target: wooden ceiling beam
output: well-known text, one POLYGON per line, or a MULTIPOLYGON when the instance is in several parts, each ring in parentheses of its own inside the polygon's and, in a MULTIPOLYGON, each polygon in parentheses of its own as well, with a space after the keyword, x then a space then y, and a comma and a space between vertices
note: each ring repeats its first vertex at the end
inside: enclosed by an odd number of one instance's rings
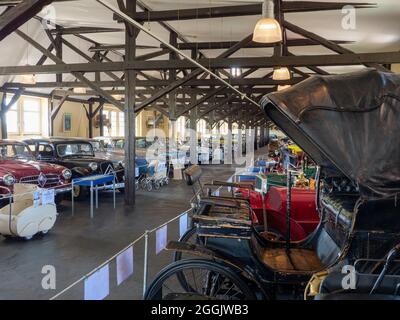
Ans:
MULTIPOLYGON (((331 50, 340 54, 354 54, 354 52, 349 49, 343 47, 339 45, 314 33, 304 29, 285 20, 282 24, 286 28, 291 31, 307 38, 313 40, 317 42, 323 46, 331 50)), ((371 62, 360 62, 368 67, 372 67, 384 72, 392 72, 378 63, 371 62)))
POLYGON ((52 0, 26 0, 21 2, 7 10, 0 16, 0 41, 16 30, 22 25, 33 17, 42 10, 44 6, 48 5, 54 1, 52 0))
MULTIPOLYGON (((231 6, 225 6, 201 8, 181 9, 166 10, 145 12, 138 12, 131 17, 139 22, 158 22, 201 19, 205 19, 227 17, 247 16, 256 15, 261 15, 262 11, 262 3, 243 5, 231 6)), ((375 8, 377 4, 369 3, 345 2, 329 2, 307 1, 284 1, 282 5, 282 9, 284 13, 303 12, 308 12, 332 10, 340 10, 347 5, 351 5, 355 8, 375 8)), ((114 19, 120 22, 122 22, 121 18, 114 14, 114 19)))

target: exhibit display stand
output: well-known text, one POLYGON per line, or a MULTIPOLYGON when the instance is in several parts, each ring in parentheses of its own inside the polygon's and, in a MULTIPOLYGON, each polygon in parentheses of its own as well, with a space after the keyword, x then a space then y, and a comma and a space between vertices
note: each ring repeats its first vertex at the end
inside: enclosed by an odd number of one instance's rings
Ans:
POLYGON ((94 214, 94 193, 95 195, 95 202, 96 210, 98 207, 98 190, 104 189, 104 185, 112 183, 113 197, 113 206, 115 210, 116 204, 116 200, 115 196, 116 192, 116 178, 113 174, 111 175, 95 175, 87 177, 79 178, 72 180, 71 198, 72 204, 72 216, 74 213, 74 186, 80 186, 89 187, 90 197, 90 218, 93 218, 94 214))

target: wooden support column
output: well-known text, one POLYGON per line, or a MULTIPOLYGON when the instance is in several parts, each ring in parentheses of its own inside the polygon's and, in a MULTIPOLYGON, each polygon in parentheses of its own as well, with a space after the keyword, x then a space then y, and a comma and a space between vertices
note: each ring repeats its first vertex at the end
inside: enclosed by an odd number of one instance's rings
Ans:
MULTIPOLYGON (((63 58, 62 37, 61 33, 57 33, 54 40, 55 46, 56 57, 60 59, 61 61, 63 58)), ((62 73, 57 73, 56 76, 56 82, 62 82, 63 78, 63 77, 62 73)), ((60 30, 60 27, 58 26, 57 25, 56 30, 60 30)))
MULTIPOLYGON (((133 70, 125 70, 125 103, 124 107, 125 123, 125 200, 125 204, 131 206, 135 205, 135 102, 136 80, 137 71, 133 70)), ((125 62, 132 62, 135 60, 136 52, 136 29, 134 33, 129 32, 129 28, 126 28, 125 35, 125 62)), ((133 16, 136 12, 136 0, 126 0, 126 14, 133 16)))
POLYGON ((262 124, 259 128, 260 128, 260 138, 259 145, 260 147, 264 147, 265 145, 265 128, 262 124))
POLYGON ((7 139, 7 131, 6 112, 6 93, 3 93, 2 99, 1 102, 0 121, 1 123, 1 138, 3 139, 7 139))
POLYGON ((224 137, 224 146, 225 144, 224 152, 225 150, 224 159, 224 164, 232 164, 233 149, 232 144, 233 139, 232 138, 232 118, 230 115, 227 120, 228 128, 228 132, 226 137, 224 137))
POLYGON ((254 149, 257 150, 259 146, 258 145, 259 142, 258 137, 258 126, 255 126, 253 125, 252 129, 254 129, 254 149))
MULTIPOLYGON (((168 96, 168 103, 170 120, 175 122, 176 118, 176 93, 175 91, 171 91, 168 96)), ((171 32, 170 35, 169 43, 175 47, 177 46, 177 35, 175 32, 171 32)), ((171 83, 175 81, 176 81, 177 75, 176 69, 170 69, 169 72, 169 80, 171 83)), ((169 60, 173 60, 177 59, 177 56, 175 52, 171 52, 169 55, 169 60)))
MULTIPOLYGON (((198 148, 197 129, 197 125, 198 107, 196 106, 191 109, 189 109, 189 117, 190 139, 190 160, 191 164, 197 164, 198 162, 198 148)), ((191 105, 190 106, 195 104, 197 100, 197 95, 194 91, 190 97, 191 101, 189 105, 191 105)), ((191 58, 196 59, 198 52, 197 50, 191 50, 191 58)))
POLYGON ((103 116, 104 104, 100 107, 99 112, 99 124, 100 136, 104 136, 104 129, 103 116))
MULTIPOLYGON (((189 123, 190 129, 190 162, 193 164, 197 164, 198 160, 198 156, 197 149, 198 145, 197 134, 197 107, 196 107, 191 110, 190 109, 189 117, 190 125, 189 123)), ((196 96, 194 93, 191 98, 193 104, 196 100, 196 96)))
MULTIPOLYGON (((176 94, 175 89, 168 94, 168 105, 170 125, 169 136, 167 147, 167 154, 170 154, 169 150, 170 148, 175 149, 176 145, 176 119, 177 121, 176 112, 176 94)), ((176 81, 177 77, 177 73, 176 69, 170 69, 168 75, 169 81, 172 83, 176 81)), ((177 46, 177 34, 174 32, 170 32, 169 43, 175 47, 177 46)), ((168 59, 173 60, 177 59, 177 56, 175 52, 171 52, 168 59)))
POLYGON ((88 132, 89 138, 93 138, 93 116, 94 118, 93 111, 93 103, 89 103, 88 116, 89 114, 88 121, 88 132))

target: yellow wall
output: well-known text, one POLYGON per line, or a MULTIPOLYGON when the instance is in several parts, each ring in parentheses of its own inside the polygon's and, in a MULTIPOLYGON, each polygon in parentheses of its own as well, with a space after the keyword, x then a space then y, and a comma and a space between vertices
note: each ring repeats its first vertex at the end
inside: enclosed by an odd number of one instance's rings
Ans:
MULTIPOLYGON (((63 105, 59 112, 54 120, 54 136, 77 137, 89 137, 89 125, 87 116, 83 106, 81 103, 78 103, 66 101, 63 105), (72 115, 72 124, 71 131, 64 132, 63 123, 64 114, 68 114, 67 113, 72 115)), ((100 129, 93 127, 93 137, 100 135, 100 129)), ((84 106, 88 109, 88 104, 84 106)), ((97 107, 94 105, 94 109, 97 107)))
POLYGON ((400 64, 392 64, 392 71, 396 73, 400 73, 400 64))

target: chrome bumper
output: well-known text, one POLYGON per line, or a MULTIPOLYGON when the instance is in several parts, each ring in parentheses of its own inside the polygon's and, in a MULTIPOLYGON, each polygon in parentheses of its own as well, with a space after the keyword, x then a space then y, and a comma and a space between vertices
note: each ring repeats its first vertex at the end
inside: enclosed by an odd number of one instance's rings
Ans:
MULTIPOLYGON (((104 190, 113 190, 113 184, 108 184, 106 185, 102 185, 97 188, 99 191, 104 190)), ((124 188, 125 186, 124 182, 120 182, 122 183, 115 183, 115 189, 117 189, 124 188)))
POLYGON ((64 193, 71 192, 72 188, 71 186, 65 186, 67 187, 59 188, 54 188, 55 191, 54 191, 56 195, 59 194, 64 193))

